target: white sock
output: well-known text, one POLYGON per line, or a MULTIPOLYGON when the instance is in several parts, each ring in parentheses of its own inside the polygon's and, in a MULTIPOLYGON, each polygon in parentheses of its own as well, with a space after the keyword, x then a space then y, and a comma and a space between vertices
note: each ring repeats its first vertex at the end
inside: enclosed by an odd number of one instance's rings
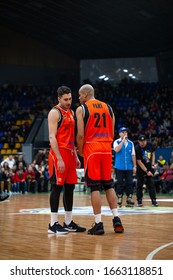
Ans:
POLYGON ((57 223, 58 218, 57 215, 58 217, 57 213, 53 212, 51 212, 51 222, 50 223, 52 227, 56 221, 57 223))
POLYGON ((97 214, 94 215, 95 219, 95 223, 99 224, 97 223, 101 222, 101 213, 97 214))
POLYGON ((68 225, 71 223, 72 219, 72 211, 65 211, 65 224, 68 225))
POLYGON ((118 209, 116 208, 112 208, 114 209, 111 209, 113 216, 113 217, 117 217, 118 215, 118 209))

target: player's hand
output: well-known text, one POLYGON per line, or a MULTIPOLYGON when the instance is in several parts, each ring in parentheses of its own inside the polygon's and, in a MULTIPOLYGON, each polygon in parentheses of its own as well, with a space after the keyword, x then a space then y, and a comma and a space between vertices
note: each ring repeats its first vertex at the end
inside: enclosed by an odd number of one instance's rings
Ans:
POLYGON ((58 160, 58 170, 60 173, 64 173, 65 169, 65 165, 63 160, 64 159, 60 158, 58 160))
POLYGON ((150 171, 148 171, 147 174, 147 176, 149 176, 153 177, 154 176, 152 172, 150 171))
POLYGON ((76 167, 79 168, 81 167, 81 163, 79 159, 77 157, 76 160, 76 167))

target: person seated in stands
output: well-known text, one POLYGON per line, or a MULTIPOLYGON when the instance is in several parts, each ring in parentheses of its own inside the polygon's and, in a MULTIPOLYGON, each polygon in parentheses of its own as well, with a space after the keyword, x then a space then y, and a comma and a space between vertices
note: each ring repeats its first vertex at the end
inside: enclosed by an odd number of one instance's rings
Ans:
POLYGON ((159 167, 164 168, 162 167, 166 164, 166 160, 162 157, 164 156, 160 155, 158 161, 157 160, 158 166, 159 167))
POLYGON ((45 167, 46 165, 44 160, 42 160, 38 165, 36 162, 35 167, 37 169, 37 171, 40 167, 43 173, 45 169, 45 167))
POLYGON ((167 165, 165 163, 161 168, 160 166, 157 162, 154 166, 155 171, 154 174, 154 181, 157 194, 158 193, 162 192, 162 181, 161 177, 163 174, 167 165))
POLYGON ((168 169, 166 169, 161 177, 162 181, 162 192, 165 193, 173 193, 173 162, 168 169))
POLYGON ((46 164, 44 160, 43 160, 39 163, 41 164, 35 164, 35 167, 37 171, 36 173, 36 177, 38 184, 38 192, 42 192, 45 191, 46 186, 44 185, 48 182, 46 182, 45 173, 44 175, 46 164))
POLYGON ((15 142, 15 136, 14 131, 12 134, 11 132, 11 136, 10 134, 7 140, 9 145, 10 150, 11 149, 14 149, 15 148, 15 144, 16 140, 15 142))
POLYGON ((34 159, 37 165, 41 165, 40 164, 43 160, 45 163, 46 159, 47 161, 48 155, 47 149, 42 149, 44 150, 39 150, 34 159))
POLYGON ((16 164, 14 165, 13 166, 10 172, 11 187, 11 193, 14 194, 19 194, 19 185, 17 185, 16 180, 16 174, 17 168, 16 164))
POLYGON ((4 163, 7 162, 10 169, 12 169, 12 167, 13 167, 15 163, 15 159, 14 159, 13 155, 9 155, 8 157, 1 162, 1 166, 3 166, 4 163))
POLYGON ((27 164, 24 158, 23 154, 19 154, 16 159, 16 161, 17 169, 21 169, 21 165, 22 165, 24 170, 28 169, 27 168, 27 164))
POLYGON ((36 161, 34 159, 33 162, 29 165, 31 165, 34 172, 37 172, 36 163, 36 161))
POLYGON ((4 187, 3 174, 3 169, 0 165, 0 193, 3 193, 4 191, 4 187))
POLYGON ((0 189, 1 193, 5 193, 3 192, 10 194, 11 186, 10 174, 10 170, 11 169, 7 168, 6 164, 9 165, 6 163, 4 163, 3 167, 0 168, 0 189))
POLYGON ((45 187, 45 183, 44 168, 43 170, 42 166, 38 166, 37 169, 36 175, 36 179, 38 184, 38 192, 43 192, 45 187))
POLYGON ((28 192, 35 193, 37 189, 37 186, 36 173, 33 169, 32 165, 29 165, 29 166, 25 173, 26 177, 27 186, 28 192))
POLYGON ((21 168, 17 170, 16 173, 16 180, 17 188, 20 192, 20 193, 24 194, 27 193, 27 189, 26 178, 25 170, 24 172, 23 168, 21 168))
POLYGON ((43 191, 46 192, 48 191, 48 186, 50 178, 49 175, 49 170, 48 163, 45 167, 44 172, 43 170, 44 180, 44 187, 43 191))
POLYGON ((8 162, 5 161, 2 166, 2 172, 4 191, 8 193, 9 195, 11 190, 11 185, 10 174, 11 170, 9 166, 8 162))

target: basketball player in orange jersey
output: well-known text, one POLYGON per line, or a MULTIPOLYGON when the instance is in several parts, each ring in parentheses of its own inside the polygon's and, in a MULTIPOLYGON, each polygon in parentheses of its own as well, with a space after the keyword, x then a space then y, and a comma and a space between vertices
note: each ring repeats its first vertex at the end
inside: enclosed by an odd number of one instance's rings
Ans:
POLYGON ((88 230, 88 234, 93 234, 97 235, 104 234, 104 228, 101 215, 101 200, 100 191, 102 186, 105 192, 108 203, 113 215, 113 219, 112 219, 114 231, 117 233, 122 233, 124 229, 118 214, 116 196, 112 182, 111 174, 112 172, 112 144, 114 133, 115 118, 111 106, 94 98, 94 88, 89 84, 84 84, 79 90, 79 98, 81 105, 76 109, 77 125, 77 143, 79 155, 84 157, 85 180, 87 185, 91 190, 91 202, 95 218, 95 223, 93 227, 88 230))
POLYGON ((54 106, 50 111, 48 115, 48 126, 49 132, 50 150, 48 159, 50 180, 51 182, 50 206, 51 210, 51 219, 50 223, 48 227, 48 233, 65 234, 71 231, 74 232, 82 232, 87 229, 82 227, 73 222, 72 218, 73 196, 75 185, 77 183, 77 179, 76 168, 80 168, 80 162, 77 155, 74 144, 75 124, 73 111, 70 109, 72 101, 71 89, 65 86, 60 86, 57 91, 58 95, 58 105, 54 106), (65 211, 65 221, 63 225, 59 224, 57 217, 58 210, 59 206, 60 194, 64 187, 63 199, 63 203, 65 211))

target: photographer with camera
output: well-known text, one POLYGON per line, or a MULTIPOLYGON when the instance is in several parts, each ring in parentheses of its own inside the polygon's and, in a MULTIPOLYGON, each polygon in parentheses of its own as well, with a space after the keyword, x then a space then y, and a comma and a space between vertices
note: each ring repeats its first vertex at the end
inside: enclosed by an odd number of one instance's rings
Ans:
POLYGON ((120 138, 114 141, 113 146, 113 148, 115 152, 115 157, 114 166, 116 175, 117 183, 116 193, 118 198, 118 204, 121 208, 122 205, 123 199, 124 190, 125 192, 127 197, 126 202, 126 206, 133 206, 134 204, 133 199, 132 201, 133 191, 133 177, 136 173, 136 159, 135 152, 134 143, 128 139, 128 128, 122 126, 119 130, 119 134, 120 138))

